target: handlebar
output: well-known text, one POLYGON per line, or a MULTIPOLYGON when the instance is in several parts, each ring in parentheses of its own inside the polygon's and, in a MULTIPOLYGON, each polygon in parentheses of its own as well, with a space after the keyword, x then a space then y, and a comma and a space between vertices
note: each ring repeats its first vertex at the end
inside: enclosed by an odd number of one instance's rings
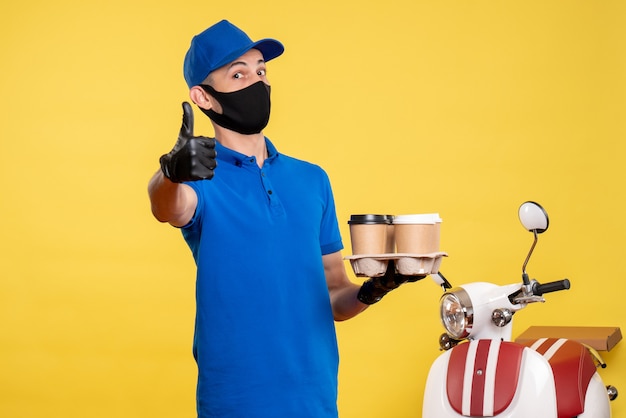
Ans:
POLYGON ((541 284, 535 280, 532 280, 529 284, 525 284, 517 291, 512 294, 508 297, 512 304, 542 302, 544 301, 542 294, 558 291, 570 289, 570 282, 567 278, 562 280, 556 281, 544 284, 541 284))
POLYGON ((548 293, 557 291, 566 290, 570 288, 570 280, 566 279, 561 280, 543 284, 536 283, 533 289, 533 293, 538 296, 548 293))

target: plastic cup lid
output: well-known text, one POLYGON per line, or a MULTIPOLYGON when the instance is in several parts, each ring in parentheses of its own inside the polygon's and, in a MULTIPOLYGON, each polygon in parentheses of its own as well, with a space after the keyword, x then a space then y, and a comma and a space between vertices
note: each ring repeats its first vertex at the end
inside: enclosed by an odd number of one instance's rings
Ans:
POLYGON ((394 216, 393 221, 394 224, 432 224, 441 223, 442 219, 440 218, 438 213, 431 213, 429 214, 416 214, 398 215, 394 216))
POLYGON ((359 215, 351 215, 350 219, 347 223, 353 225, 362 224, 391 224, 393 220, 393 215, 368 214, 361 214, 359 215))

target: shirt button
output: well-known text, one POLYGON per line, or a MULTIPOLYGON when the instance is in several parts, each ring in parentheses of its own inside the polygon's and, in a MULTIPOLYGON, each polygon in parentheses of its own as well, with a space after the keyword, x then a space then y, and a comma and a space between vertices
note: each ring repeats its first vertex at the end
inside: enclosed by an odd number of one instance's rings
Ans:
POLYGON ((272 195, 271 194, 273 193, 272 190, 268 190, 268 194, 272 195))

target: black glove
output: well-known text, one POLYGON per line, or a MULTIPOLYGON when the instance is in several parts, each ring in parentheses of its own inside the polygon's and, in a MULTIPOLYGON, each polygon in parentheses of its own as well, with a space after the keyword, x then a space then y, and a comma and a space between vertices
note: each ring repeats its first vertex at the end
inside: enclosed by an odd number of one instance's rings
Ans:
POLYGON ((402 275, 395 272, 395 264, 394 260, 389 260, 386 272, 383 276, 370 278, 363 283, 357 295, 358 300, 365 304, 370 305, 379 301, 389 292, 397 288, 402 284, 408 282, 415 282, 424 278, 427 275, 402 275))
POLYGON ((178 139, 173 149, 167 154, 161 156, 160 161, 162 171, 165 176, 173 182, 178 183, 212 178, 214 174, 214 170, 217 165, 216 160, 215 139, 201 136, 197 137, 193 136, 194 122, 193 112, 191 106, 188 102, 183 102, 183 120, 178 139))

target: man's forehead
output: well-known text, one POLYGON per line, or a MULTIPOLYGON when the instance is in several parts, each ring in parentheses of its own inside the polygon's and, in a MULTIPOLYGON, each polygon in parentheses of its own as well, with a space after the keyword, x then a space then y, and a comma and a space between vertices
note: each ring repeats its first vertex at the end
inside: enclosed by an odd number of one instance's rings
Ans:
POLYGON ((237 66, 243 66, 263 64, 265 63, 262 53, 256 49, 251 49, 236 59, 222 67, 217 70, 227 71, 231 68, 237 66))

